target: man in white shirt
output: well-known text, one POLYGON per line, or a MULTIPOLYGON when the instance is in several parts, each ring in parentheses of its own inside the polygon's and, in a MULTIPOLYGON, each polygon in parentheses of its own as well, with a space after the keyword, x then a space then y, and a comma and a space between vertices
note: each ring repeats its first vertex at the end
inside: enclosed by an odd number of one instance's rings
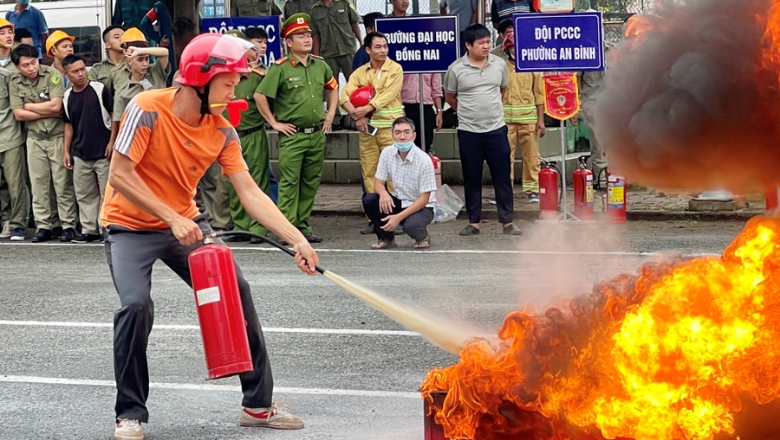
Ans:
POLYGON ((365 211, 375 227, 378 240, 371 249, 388 249, 397 247, 394 237, 394 231, 399 225, 403 226, 403 231, 415 240, 414 249, 425 249, 431 245, 427 227, 433 219, 433 203, 435 199, 436 184, 433 165, 430 157, 413 144, 416 136, 414 123, 408 118, 402 117, 394 121, 391 128, 394 145, 385 149, 381 152, 375 178, 374 193, 365 195, 362 200, 365 211), (386 183, 391 178, 393 182, 394 193, 387 192, 386 183))

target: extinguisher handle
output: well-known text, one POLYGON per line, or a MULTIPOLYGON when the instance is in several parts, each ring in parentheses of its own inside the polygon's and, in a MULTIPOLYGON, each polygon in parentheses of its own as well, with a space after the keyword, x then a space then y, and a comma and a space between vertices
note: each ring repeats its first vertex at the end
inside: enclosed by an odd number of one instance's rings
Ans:
MULTIPOLYGON (((279 249, 284 252, 291 256, 295 257, 296 253, 295 251, 270 238, 263 235, 258 234, 246 231, 222 231, 215 234, 216 237, 242 236, 246 236, 256 238, 279 249)), ((326 271, 318 265, 315 267, 316 271, 322 274, 326 271)))

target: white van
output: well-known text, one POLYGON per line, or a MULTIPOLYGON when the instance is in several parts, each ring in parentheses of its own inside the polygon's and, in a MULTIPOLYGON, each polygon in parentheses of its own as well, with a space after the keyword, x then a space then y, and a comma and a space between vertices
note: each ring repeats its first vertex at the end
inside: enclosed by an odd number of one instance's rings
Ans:
MULTIPOLYGON (((41 2, 31 3, 31 5, 40 10, 46 19, 50 34, 56 30, 61 30, 76 38, 74 42, 74 53, 84 59, 88 67, 100 61, 104 55, 104 51, 102 39, 102 32, 110 18, 106 19, 105 4, 103 0, 63 0, 65 1, 41 2)), ((16 4, 1 4, 0 9, 0 17, 5 17, 6 11, 15 8, 16 4)), ((42 43, 45 51, 45 42, 42 43)))

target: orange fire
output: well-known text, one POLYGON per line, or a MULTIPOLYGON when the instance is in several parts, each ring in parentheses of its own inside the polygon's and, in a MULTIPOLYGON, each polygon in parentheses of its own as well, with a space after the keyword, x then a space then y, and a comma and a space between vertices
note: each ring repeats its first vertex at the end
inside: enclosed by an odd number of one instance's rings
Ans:
POLYGON ((585 439, 622 438, 640 440, 710 440, 720 433, 735 434, 734 415, 741 410, 744 397, 761 404, 780 398, 780 278, 780 218, 754 218, 719 258, 678 259, 644 265, 637 276, 624 276, 596 286, 593 293, 574 298, 566 308, 553 308, 540 315, 521 310, 508 315, 498 333, 498 341, 474 340, 464 347, 458 365, 430 371, 421 387, 424 398, 433 403, 432 392, 447 392, 443 406, 432 406, 436 420, 450 439, 585 439))

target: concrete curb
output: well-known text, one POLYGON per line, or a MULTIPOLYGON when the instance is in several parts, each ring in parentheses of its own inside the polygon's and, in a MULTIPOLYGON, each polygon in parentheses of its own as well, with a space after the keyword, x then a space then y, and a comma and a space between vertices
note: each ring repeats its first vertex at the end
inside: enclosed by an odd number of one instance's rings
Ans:
MULTIPOLYGON (((760 211, 707 212, 683 211, 669 211, 651 210, 643 211, 627 211, 627 219, 631 221, 746 221, 755 216, 764 214, 760 211)), ((311 215, 326 216, 365 216, 363 211, 352 209, 336 209, 328 210, 315 208, 311 215)), ((539 219, 539 210, 514 210, 514 219, 530 221, 539 219)), ((483 220, 497 220, 497 210, 483 210, 482 215, 483 220)), ((466 219, 466 213, 463 209, 457 219, 466 219)), ((604 214, 598 213, 596 218, 600 218, 604 214)))

